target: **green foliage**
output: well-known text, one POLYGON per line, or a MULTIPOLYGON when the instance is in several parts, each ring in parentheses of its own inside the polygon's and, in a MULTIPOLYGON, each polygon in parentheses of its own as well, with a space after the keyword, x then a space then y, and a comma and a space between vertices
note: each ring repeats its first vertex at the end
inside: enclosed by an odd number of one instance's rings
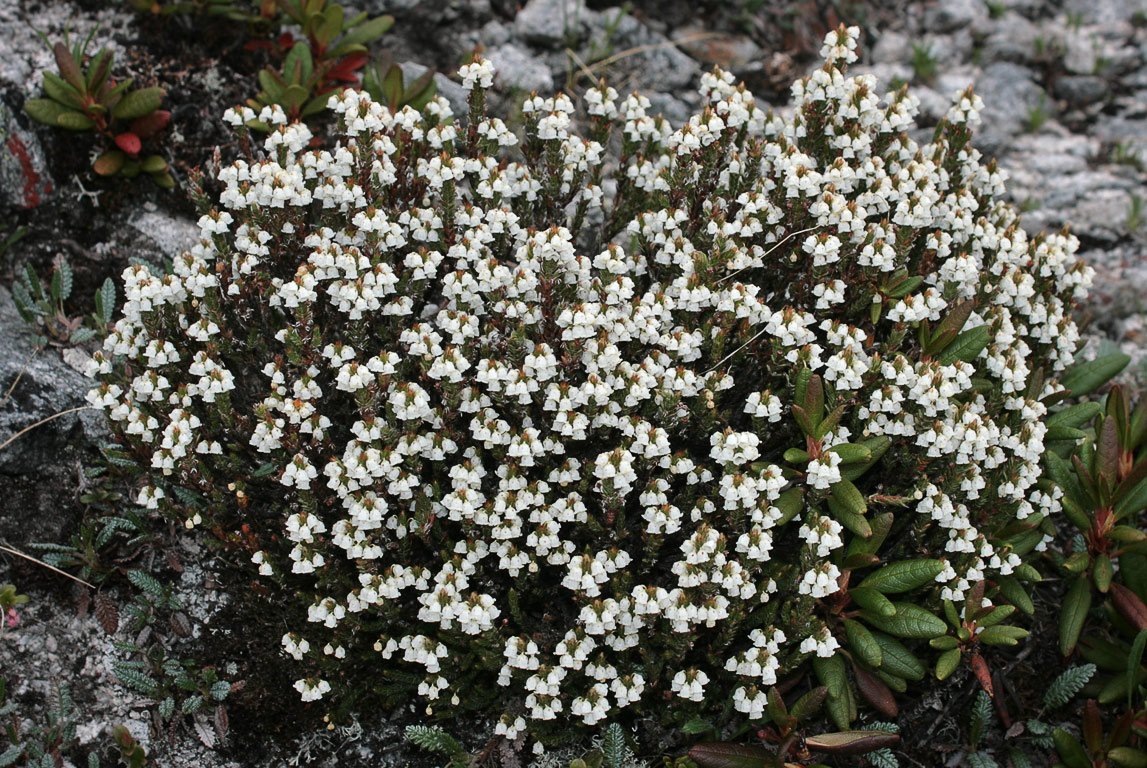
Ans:
POLYGON ((169 189, 175 185, 163 156, 156 154, 142 155, 143 143, 164 129, 170 120, 170 113, 161 109, 164 91, 156 86, 131 90, 133 80, 129 78, 117 83, 110 77, 115 57, 109 50, 100 51, 88 60, 86 50, 96 29, 83 41, 71 46, 68 37, 52 46, 59 75, 45 70, 43 86, 46 98, 33 99, 25 102, 25 110, 34 119, 44 124, 79 132, 94 132, 100 134, 112 145, 94 161, 93 168, 98 175, 134 178, 145 172, 159 187, 169 189))
POLYGON ((1069 668, 1056 677, 1048 687, 1043 698, 1044 707, 1051 710, 1066 706, 1080 691, 1095 674, 1097 667, 1093 664, 1084 664, 1069 668))
POLYGON ((1025 130, 1030 133, 1038 133, 1042 127, 1050 117, 1050 113, 1048 107, 1046 94, 1041 92, 1039 97, 1036 103, 1027 107, 1026 116, 1024 122, 1025 130))
POLYGON ((440 727, 432 726, 410 725, 405 730, 406 738, 417 746, 426 750, 443 754, 450 759, 450 764, 456 768, 465 768, 471 764, 471 757, 465 750, 458 741, 440 727))
MULTIPOLYGON (((928 252, 940 222, 876 230, 847 244, 820 225, 762 157, 808 155, 810 167, 843 170, 849 163, 829 139, 827 113, 849 124, 853 103, 808 102, 789 142, 742 91, 715 74, 703 142, 654 120, 611 121, 616 98, 602 85, 593 141, 555 131, 567 114, 554 102, 532 101, 523 135, 496 141, 501 121, 485 118, 480 85, 494 74, 477 62, 462 74, 474 93, 465 134, 451 134, 444 99, 408 124, 377 117, 368 142, 348 109, 370 109, 358 94, 342 97, 340 130, 356 137, 331 155, 302 152, 311 136, 300 126, 282 130, 299 148, 279 147, 250 174, 303 168, 291 205, 233 204, 203 214, 204 238, 235 261, 186 255, 161 309, 136 297, 168 285, 137 265, 128 272, 124 356, 109 363, 95 395, 115 402, 144 367, 134 328, 178 345, 179 358, 154 366, 174 392, 187 392, 186 409, 132 398, 131 416, 158 425, 145 437, 118 419, 111 425, 122 454, 138 462, 140 496, 188 528, 203 523, 229 550, 256 564, 266 589, 310 612, 284 643, 307 666, 296 686, 308 702, 325 695, 360 703, 371 693, 405 705, 418 691, 438 711, 518 712, 495 682, 529 692, 577 642, 596 648, 585 661, 562 661, 565 692, 525 696, 536 711, 557 702, 560 721, 532 714, 531 736, 557 741, 579 713, 592 726, 606 697, 632 696, 630 712, 703 732, 767 720, 778 736, 775 759, 790 736, 830 755, 887 748, 887 733, 853 731, 861 700, 894 719, 897 697, 940 656, 945 670, 981 645, 1011 646, 1027 632, 1004 621, 1032 603, 1021 582, 1036 580, 1024 559, 1043 539, 1045 507, 1027 499, 1038 472, 1040 402, 1069 358, 1075 331, 1067 313, 1019 346, 1030 330, 1005 333, 1014 299, 994 281, 1004 264, 948 279, 928 252), (923 449, 914 429, 952 429, 969 414, 989 433, 1025 441, 1029 456, 996 464, 923 449), (811 665, 817 686, 791 703, 754 681, 795 675, 811 665), (839 348, 856 381, 831 377, 812 338, 839 348), (822 300, 839 261, 854 302, 822 300), (840 731, 805 737, 805 721, 822 709, 840 731), (364 196, 355 211, 313 202, 353 189, 364 196), (613 689, 591 680, 588 668, 616 663, 613 689), (860 264, 868 244, 886 250, 886 266, 860 264), (250 254, 252 226, 270 238, 267 254, 250 254), (793 237, 807 258, 769 256, 793 237), (872 403, 895 392, 894 422, 872 403), (951 620, 944 600, 966 603, 965 616, 951 620), (173 438, 193 434, 195 448, 175 451, 173 438), (949 546, 955 532, 968 531, 967 550, 949 546), (968 488, 1001 489, 990 504, 968 488), (617 144, 620 163, 597 155, 617 144), (364 293, 340 306, 338 291, 364 293), (596 200, 615 181, 616 198, 596 200), (636 627, 632 644, 618 627, 636 627)), ((894 131, 871 130, 873 165, 919 163, 921 174, 964 179, 979 229, 1018 238, 1004 258, 1017 279, 1057 269, 1023 303, 1068 307, 1087 270, 1064 266, 1074 246, 1066 235, 1026 241, 1010 208, 990 201, 994 166, 969 161, 967 121, 946 121, 924 148, 910 140, 903 101, 893 101, 871 125, 902 125, 894 131)), ((135 627, 153 626, 169 595, 131 563, 135 627)), ((461 747, 439 728, 411 731, 411 741, 465 762, 461 747)), ((319 66, 312 45, 294 46, 287 67, 310 89, 319 66)), ((163 684, 154 665, 135 652, 125 676, 158 697, 163 684)), ((194 697, 160 705, 168 713, 200 705, 194 697)), ((967 256, 982 238, 968 231, 957 249, 967 256)), ((835 184, 823 200, 852 205, 835 184)), ((245 192, 233 177, 225 201, 245 192)))
MULTIPOLYGON (((1141 522, 1147 501, 1147 399, 1132 408, 1127 390, 1119 385, 1111 388, 1102 407, 1073 406, 1050 416, 1048 437, 1060 440, 1066 447, 1044 454, 1049 479, 1063 491, 1062 505, 1065 517, 1078 532, 1076 539, 1081 547, 1067 555, 1057 555, 1056 560, 1069 586, 1060 615, 1059 634, 1061 651, 1067 656, 1075 649, 1091 610, 1094 592, 1106 594, 1116 587, 1115 601, 1128 600, 1135 595, 1112 581, 1116 570, 1126 556, 1139 556, 1147 545, 1141 522)), ((1089 393, 1099 388, 1127 365, 1128 356, 1115 353, 1076 367, 1065 375, 1061 382, 1069 393, 1089 393)))
MULTIPOLYGON (((347 19, 343 6, 327 0, 277 0, 284 19, 302 28, 305 38, 291 47, 280 69, 264 68, 258 75, 261 91, 247 103, 257 111, 276 104, 283 109, 290 123, 302 120, 325 110, 330 94, 340 87, 358 83, 357 73, 368 61, 367 45, 383 36, 394 23, 393 16, 370 17, 365 11, 347 19)), ((272 129, 263 118, 247 122, 250 127, 267 133, 272 129)), ((412 99, 421 97, 425 85, 410 95, 412 99)))
POLYGON ((374 101, 386 105, 391 113, 397 113, 404 105, 420 111, 437 94, 437 87, 434 77, 434 70, 428 70, 410 83, 406 85, 401 67, 393 61, 388 53, 382 53, 374 58, 365 68, 363 74, 363 88, 374 101))
POLYGON ((930 83, 934 81, 937 72, 938 62, 933 53, 931 45, 917 42, 912 42, 912 67, 916 80, 926 83, 930 83))
MULTIPOLYGON (((222 678, 216 667, 200 665, 195 659, 176 657, 159 642, 150 642, 143 646, 130 642, 119 642, 115 645, 122 656, 113 662, 113 672, 121 684, 152 700, 155 714, 159 721, 170 727, 189 718, 195 722, 197 733, 208 747, 213 746, 216 736, 222 741, 227 730, 224 703, 233 690, 233 684, 222 678), (209 713, 214 733, 200 733, 200 727, 208 722, 209 713)), ((179 619, 173 618, 170 626, 177 634, 186 635, 185 631, 178 624, 179 619)))
POLYGON ((256 23, 266 21, 266 17, 250 8, 250 3, 239 0, 127 0, 128 4, 137 11, 160 16, 185 15, 198 15, 221 18, 236 22, 256 23))
POLYGON ((87 317, 71 316, 65 304, 72 295, 74 280, 71 265, 62 254, 54 258, 52 270, 47 280, 43 281, 32 265, 26 265, 19 279, 13 283, 12 294, 16 308, 22 319, 37 330, 41 346, 49 341, 61 344, 78 344, 106 335, 115 309, 115 284, 109 277, 95 294, 96 311, 87 317))
POLYGON ((1126 165, 1140 172, 1144 171, 1147 167, 1144 163, 1141 152, 1131 140, 1117 141, 1111 146, 1110 157, 1110 162, 1122 165, 1126 165))
POLYGON ((1137 194, 1132 193, 1129 200, 1126 225, 1128 230, 1132 232, 1137 232, 1143 224, 1144 218, 1144 201, 1142 196, 1137 194))
POLYGON ((602 743, 602 750, 605 768, 621 768, 633 757, 633 751, 622 727, 616 723, 612 723, 606 728, 602 743))

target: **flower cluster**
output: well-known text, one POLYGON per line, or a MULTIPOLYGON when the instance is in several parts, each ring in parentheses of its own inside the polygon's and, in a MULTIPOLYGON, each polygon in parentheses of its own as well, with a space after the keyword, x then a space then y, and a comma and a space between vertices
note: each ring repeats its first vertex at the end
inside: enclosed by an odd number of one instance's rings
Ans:
POLYGON ((726 72, 702 77, 705 111, 674 129, 637 94, 622 99, 604 84, 586 93, 585 139, 569 97, 527 100, 521 137, 480 109, 494 69, 482 60, 461 72, 473 106, 461 126, 442 98, 394 114, 354 90, 331 98, 342 140, 333 150, 305 150, 312 138, 302 124, 281 125, 266 141, 266 159, 224 167, 219 207, 201 218, 202 242, 163 276, 134 265, 124 275, 127 304, 90 373, 102 382, 91 394, 147 476, 139 502, 241 536, 259 575, 305 599, 306 622, 283 638, 286 653, 311 665, 296 687, 307 701, 329 694, 341 663, 375 664, 373 679, 437 707, 493 707, 507 736, 545 721, 597 723, 621 711, 694 712, 731 705, 751 719, 762 715, 767 687, 808 659, 831 659, 845 639, 839 608, 852 571, 892 557, 932 557, 943 564, 917 591, 918 601, 960 600, 974 581, 1010 572, 1043 537, 1036 524, 1059 503, 1038 489, 1045 397, 1074 352, 1078 334, 1069 314, 1091 281, 1068 234, 1028 238, 1010 206, 995 202, 1005 176, 969 145, 980 101, 963 92, 929 145, 909 139, 917 101, 905 90, 879 97, 872 77, 846 77, 857 32, 841 28, 826 39, 824 65, 795 86, 792 117, 767 115, 726 72), (878 538, 867 522, 883 499, 885 527, 878 538), (872 540, 867 561, 849 549, 872 540), (606 158, 615 130, 621 155, 606 158))

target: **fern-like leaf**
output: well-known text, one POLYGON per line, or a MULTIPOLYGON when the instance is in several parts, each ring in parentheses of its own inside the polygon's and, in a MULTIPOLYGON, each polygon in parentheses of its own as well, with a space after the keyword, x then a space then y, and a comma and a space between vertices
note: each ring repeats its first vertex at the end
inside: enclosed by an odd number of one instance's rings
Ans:
POLYGON ((970 742, 973 748, 979 745, 981 739, 991 719, 992 709, 991 699, 987 692, 980 690, 972 707, 970 721, 970 742))
POLYGON ((1009 751, 1009 759, 1011 768, 1032 768, 1032 764, 1030 759, 1026 753, 1019 749, 1014 749, 1014 748, 1009 751))
POLYGON ((999 768, 998 762, 988 753, 978 752, 972 752, 967 755, 967 764, 968 768, 999 768))
POLYGON ((602 742, 603 761, 606 768, 620 768, 632 757, 632 752, 626 739, 624 730, 618 723, 612 723, 607 728, 602 742))
POLYGON ((1089 682, 1096 670, 1096 666, 1090 663, 1069 668, 1059 675, 1049 686, 1044 697, 1044 704, 1049 710, 1064 706, 1071 701, 1082 688, 1089 682))
POLYGON ((442 729, 436 726, 427 726, 411 725, 406 728, 405 735, 412 743, 426 750, 440 752, 454 758, 465 754, 464 750, 456 740, 442 729))
POLYGON ((163 586, 158 580, 149 574, 139 570, 128 570, 127 577, 132 584, 145 593, 153 597, 161 597, 164 591, 163 586))

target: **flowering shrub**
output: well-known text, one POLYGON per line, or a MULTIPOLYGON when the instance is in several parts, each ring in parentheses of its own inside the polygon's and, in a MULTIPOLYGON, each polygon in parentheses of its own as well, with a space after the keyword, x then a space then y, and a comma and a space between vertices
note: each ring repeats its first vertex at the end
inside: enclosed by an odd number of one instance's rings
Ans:
MULTIPOLYGON (((843 29, 827 35, 823 67, 795 85, 792 117, 764 114, 725 72, 701 78, 707 108, 678 129, 603 84, 585 93, 588 139, 573 133, 575 106, 567 96, 527 99, 523 137, 483 110, 495 71, 483 60, 460 70, 472 103, 461 125, 441 98, 393 114, 358 91, 332 97, 342 142, 330 151, 306 151, 312 135, 270 107, 258 119, 278 126, 265 142, 267 159, 224 167, 219 205, 200 219, 203 241, 162 277, 139 265, 125 270, 125 313, 90 366, 102 383, 90 393, 146 476, 138 501, 245 545, 263 578, 305 601, 308 621, 283 636, 283 650, 308 666, 296 687, 305 701, 366 686, 443 709, 478 708, 499 715, 499 735, 650 710, 668 720, 705 713, 762 718, 768 687, 812 657, 838 722, 855 716, 840 645, 858 672, 895 687, 924 672, 900 640, 944 635, 940 600, 960 604, 974 582, 1012 578, 1026 552, 1045 544, 1040 522, 1059 502, 1038 488, 1045 405, 1079 338, 1069 312, 1092 278, 1067 234, 1027 238, 1012 207, 995 201, 1006 179, 968 144, 981 102, 964 91, 926 146, 909 139, 917 101, 904 89, 879 99, 872 77, 845 77, 858 33, 843 29), (345 674, 352 664, 371 670, 369 682, 345 674)), ((255 113, 242 109, 227 116, 240 132, 255 113)))

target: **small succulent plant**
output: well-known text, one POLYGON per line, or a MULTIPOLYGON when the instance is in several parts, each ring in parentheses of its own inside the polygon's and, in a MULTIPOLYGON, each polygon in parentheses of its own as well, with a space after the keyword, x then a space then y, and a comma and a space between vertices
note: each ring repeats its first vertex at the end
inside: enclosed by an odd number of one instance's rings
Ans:
POLYGON ((165 91, 157 86, 132 90, 133 78, 127 78, 117 83, 110 77, 115 57, 109 50, 102 50, 85 63, 87 49, 95 30, 83 42, 70 47, 67 39, 52 46, 59 73, 45 71, 43 87, 47 98, 29 99, 24 108, 32 118, 44 124, 79 132, 97 132, 115 144, 96 159, 92 168, 100 175, 134 178, 142 173, 147 173, 158 186, 168 189, 175 185, 166 161, 158 154, 143 155, 143 143, 168 125, 171 113, 160 109, 165 91))
MULTIPOLYGON (((279 0, 279 6, 285 19, 301 27, 306 37, 305 41, 296 42, 291 46, 280 70, 265 67, 258 76, 262 90, 247 103, 255 109, 277 104, 283 108, 290 122, 295 122, 324 110, 331 92, 343 85, 358 84, 358 72, 369 60, 366 44, 378 39, 390 29, 394 21, 392 16, 369 17, 365 12, 347 19, 343 8, 326 0, 279 0)), ((258 130, 269 132, 271 127, 260 120, 248 124, 258 130)), ((287 37, 285 41, 288 46, 294 39, 287 37)))

